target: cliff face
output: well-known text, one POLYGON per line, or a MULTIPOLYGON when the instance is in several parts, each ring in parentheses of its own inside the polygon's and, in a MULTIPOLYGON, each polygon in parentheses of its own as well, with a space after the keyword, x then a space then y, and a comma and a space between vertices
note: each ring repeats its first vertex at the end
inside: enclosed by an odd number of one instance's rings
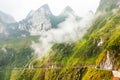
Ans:
POLYGON ((113 70, 113 61, 114 60, 110 59, 110 54, 108 50, 106 56, 106 61, 100 63, 100 68, 102 69, 109 70, 113 70))

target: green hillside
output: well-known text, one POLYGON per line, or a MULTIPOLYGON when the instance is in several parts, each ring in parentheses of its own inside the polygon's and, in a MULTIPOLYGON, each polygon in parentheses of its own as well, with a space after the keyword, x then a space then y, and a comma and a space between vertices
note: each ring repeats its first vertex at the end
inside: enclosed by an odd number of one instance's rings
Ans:
POLYGON ((119 71, 120 69, 120 10, 118 7, 119 0, 101 0, 100 4, 95 15, 94 14, 95 17, 91 24, 90 23, 90 27, 81 39, 75 42, 73 42, 55 43, 48 52, 48 55, 45 56, 41 58, 37 57, 33 54, 34 52, 33 50, 30 46, 32 42, 33 41, 38 42, 38 37, 40 36, 30 36, 25 38, 19 39, 11 39, 11 37, 8 41, 2 42, 0 44, 0 80, 111 80, 115 77, 112 71, 114 70, 119 71), (102 13, 98 15, 99 11, 100 12, 102 13), (115 12, 112 11, 115 10, 115 12))
POLYGON ((21 69, 27 67, 27 63, 29 63, 33 58, 34 60, 33 49, 29 46, 31 45, 31 41, 37 41, 38 37, 36 37, 30 36, 25 38, 19 39, 10 39, 7 41, 1 42, 0 45, 0 79, 3 80, 9 80, 11 75, 12 70, 16 69, 16 68, 20 69, 19 68, 21 69))
POLYGON ((23 70, 22 74, 18 77, 18 80, 60 80, 112 80, 113 75, 111 70, 102 70, 101 68, 95 69, 96 66, 100 67, 100 64, 105 62, 107 58, 107 53, 109 53, 111 61, 112 61, 113 65, 113 69, 119 69, 120 67, 120 54, 119 56, 120 50, 120 11, 118 10, 115 14, 111 13, 112 12, 102 15, 98 16, 92 23, 91 26, 81 40, 78 41, 73 43, 57 43, 53 45, 51 49, 48 53, 49 55, 41 59, 37 59, 31 62, 30 64, 34 66, 36 68, 28 70, 23 70), (99 43, 101 40, 103 41, 101 45, 99 45, 99 43))

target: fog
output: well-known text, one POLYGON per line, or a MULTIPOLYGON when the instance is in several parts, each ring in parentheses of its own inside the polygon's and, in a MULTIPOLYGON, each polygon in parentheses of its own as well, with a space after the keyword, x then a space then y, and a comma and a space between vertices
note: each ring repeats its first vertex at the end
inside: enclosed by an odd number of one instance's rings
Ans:
POLYGON ((39 56, 40 57, 41 57, 47 54, 51 47, 54 43, 60 43, 64 42, 69 43, 74 42, 82 38, 82 37, 86 32, 88 28, 89 28, 92 21, 93 21, 94 17, 92 12, 90 12, 86 15, 87 16, 79 20, 76 20, 76 17, 74 15, 70 14, 69 15, 68 19, 67 17, 65 21, 59 24, 58 23, 58 28, 56 29, 51 29, 47 31, 42 33, 40 38, 39 39, 40 43, 38 43, 32 42, 32 48, 33 48, 35 52, 33 53, 37 53, 39 56))

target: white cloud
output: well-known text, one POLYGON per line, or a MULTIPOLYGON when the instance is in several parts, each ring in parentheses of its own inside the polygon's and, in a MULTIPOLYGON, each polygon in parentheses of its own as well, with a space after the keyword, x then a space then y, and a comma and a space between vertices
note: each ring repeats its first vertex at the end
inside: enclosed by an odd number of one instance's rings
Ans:
POLYGON ((45 32, 42 34, 41 35, 40 40, 39 38, 40 42, 41 43, 34 43, 33 41, 32 48, 34 49, 35 53, 36 53, 40 56, 39 57, 45 56, 43 55, 47 55, 46 54, 53 44, 55 43, 68 42, 66 43, 71 42, 73 42, 79 39, 81 39, 81 37, 85 34, 87 29, 89 28, 90 24, 91 23, 93 19, 93 15, 89 14, 90 15, 85 15, 87 16, 83 18, 85 19, 80 20, 76 20, 74 15, 70 14, 68 18, 63 22, 59 24, 57 29, 50 29, 50 30, 45 32))

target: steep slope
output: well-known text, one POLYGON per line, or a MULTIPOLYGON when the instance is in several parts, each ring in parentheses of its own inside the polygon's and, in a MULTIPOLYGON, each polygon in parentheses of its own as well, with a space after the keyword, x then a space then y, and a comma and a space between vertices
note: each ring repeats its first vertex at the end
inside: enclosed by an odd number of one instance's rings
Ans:
MULTIPOLYGON (((19 22, 19 27, 21 30, 25 30, 29 32, 31 36, 32 35, 42 35, 40 34, 44 31, 47 31, 54 28, 57 28, 59 23, 60 23, 64 21, 65 21, 65 19, 71 14, 72 16, 74 11, 69 7, 68 8, 66 7, 64 11, 60 15, 56 16, 54 16, 50 10, 49 6, 46 4, 44 5, 37 10, 35 11, 29 11, 31 12, 27 15, 26 19, 23 19, 25 20, 19 22)), ((79 16, 74 15, 77 17, 79 16)))
POLYGON ((45 30, 45 31, 49 30, 52 26, 50 21, 50 17, 53 17, 53 15, 50 10, 48 5, 46 4, 42 6, 42 7, 35 11, 31 13, 31 12, 27 15, 26 19, 23 20, 19 22, 19 28, 20 30, 24 30, 28 31, 31 35, 39 35, 40 33, 41 32, 45 30))
POLYGON ((102 14, 96 17, 94 21, 92 22, 91 26, 88 30, 88 31, 81 40, 78 41, 74 43, 58 43, 54 44, 50 51, 48 56, 41 59, 37 59, 31 62, 29 65, 32 65, 34 70, 23 70, 23 73, 17 78, 20 80, 23 78, 23 79, 30 80, 28 79, 35 80, 60 80, 111 80, 115 77, 113 73, 112 74, 112 70, 115 70, 119 72, 120 66, 120 31, 119 33, 120 27, 120 12, 118 4, 119 4, 119 0, 113 1, 115 0, 101 0, 101 2, 96 13, 100 13, 105 12, 105 14, 102 14), (113 11, 114 9, 118 9, 117 10, 114 14, 113 11), (24 76, 24 74, 26 75, 28 76, 24 76), (105 4, 108 3, 108 5, 105 4))
POLYGON ((97 12, 112 12, 113 8, 114 10, 120 7, 120 0, 101 0, 100 3, 99 8, 98 6, 97 12))
MULTIPOLYGON (((58 24, 65 21, 69 16, 70 15, 74 15, 75 18, 76 16, 76 20, 80 20, 80 18, 74 14, 74 11, 69 7, 68 7, 63 11, 64 13, 62 13, 58 16, 54 16, 51 12, 48 5, 46 4, 42 6, 42 7, 35 11, 31 11, 27 16, 26 18, 19 22, 12 22, 12 18, 11 19, 9 17, 8 22, 6 19, 6 23, 4 20, 7 18, 2 19, 1 17, 0 32, 0 79, 3 80, 10 80, 10 77, 14 76, 11 74, 17 71, 21 74, 22 74, 21 71, 25 68, 31 67, 28 64, 31 60, 35 58, 36 56, 36 55, 32 53, 34 53, 32 48, 30 47, 32 43, 32 41, 36 42, 40 42, 38 40, 42 32, 45 33, 43 32, 47 31, 51 29, 55 29, 58 28, 58 24), (65 12, 67 14, 64 14, 65 12), (11 20, 11 22, 9 21, 10 20, 11 20)), ((16 75, 18 74, 16 73, 15 73, 16 75)), ((69 44, 68 47, 70 46, 69 44)))

